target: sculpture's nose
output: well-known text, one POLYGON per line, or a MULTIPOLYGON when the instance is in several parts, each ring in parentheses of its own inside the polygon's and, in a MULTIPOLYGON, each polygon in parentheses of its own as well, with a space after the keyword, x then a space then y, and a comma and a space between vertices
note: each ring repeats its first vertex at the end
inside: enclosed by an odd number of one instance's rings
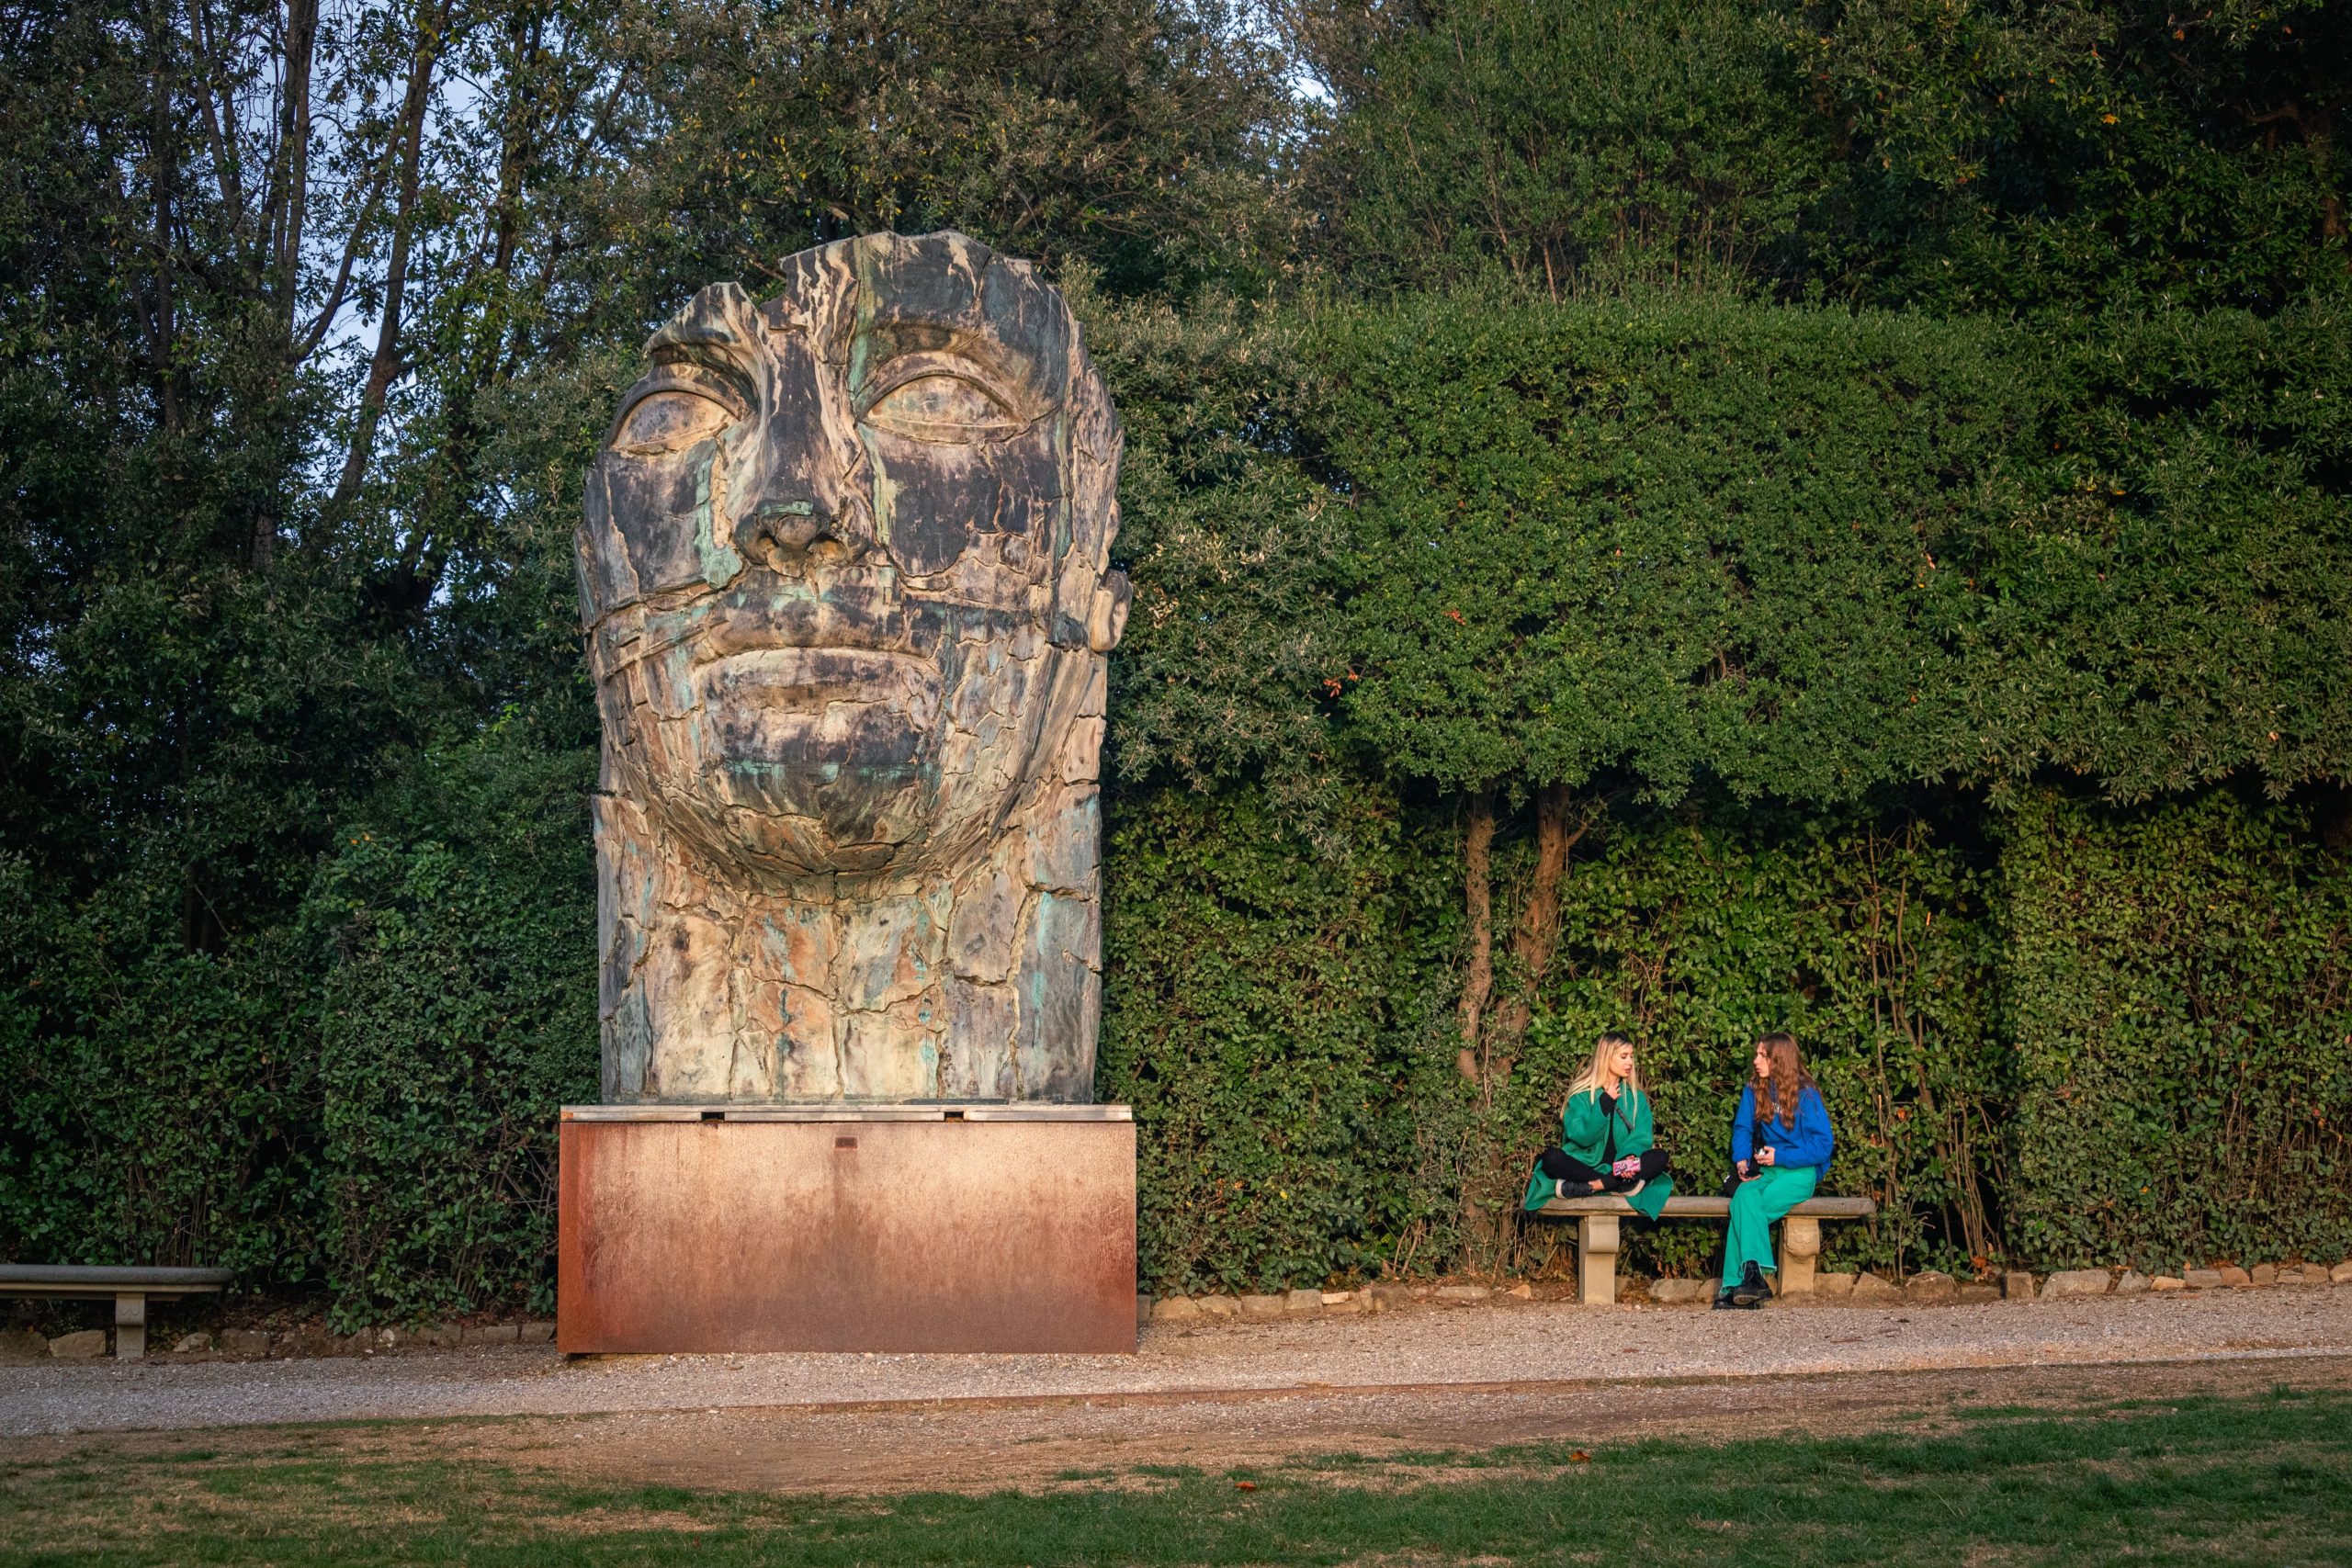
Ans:
POLYGON ((807 499, 769 499, 759 502, 734 530, 736 551, 748 560, 788 575, 799 575, 811 561, 835 566, 846 565, 863 554, 867 545, 859 529, 842 525, 837 514, 807 499))

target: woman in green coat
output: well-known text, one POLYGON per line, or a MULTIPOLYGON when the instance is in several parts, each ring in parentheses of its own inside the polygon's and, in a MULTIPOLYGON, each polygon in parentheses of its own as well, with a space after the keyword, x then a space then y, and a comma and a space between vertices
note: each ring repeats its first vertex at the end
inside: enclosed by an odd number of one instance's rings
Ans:
POLYGON ((1642 1088, 1634 1045, 1629 1038, 1613 1032, 1600 1036, 1588 1069, 1573 1083, 1563 1114, 1563 1135, 1560 1145, 1543 1151, 1530 1181, 1522 1207, 1534 1211, 1555 1195, 1619 1194, 1646 1218, 1657 1219, 1672 1190, 1666 1153, 1655 1147, 1650 1103, 1642 1088))

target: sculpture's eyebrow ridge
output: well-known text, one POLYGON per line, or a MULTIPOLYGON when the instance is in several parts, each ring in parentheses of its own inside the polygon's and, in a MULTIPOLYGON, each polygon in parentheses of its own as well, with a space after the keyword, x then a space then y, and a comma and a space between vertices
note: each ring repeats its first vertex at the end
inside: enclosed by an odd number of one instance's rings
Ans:
MULTIPOLYGON (((653 368, 638 382, 640 388, 652 381, 674 383, 682 379, 672 367, 685 367, 705 372, 723 382, 748 407, 756 406, 758 398, 756 383, 736 356, 721 348, 699 344, 655 344, 650 353, 653 368)), ((636 400, 634 392, 625 402, 636 400)))
POLYGON ((743 346, 743 341, 725 321, 711 321, 683 314, 657 330, 649 340, 645 349, 649 355, 657 355, 668 352, 716 346, 736 348, 743 346))
POLYGON ((852 381, 858 391, 869 396, 877 383, 888 380, 888 367, 911 355, 942 356, 961 360, 1035 411, 1053 401, 1046 389, 1046 361, 1040 355, 1002 330, 1001 324, 983 316, 923 312, 896 312, 873 323, 868 331, 875 352, 854 365, 852 381))
POLYGON ((649 357, 697 349, 740 354, 758 341, 757 310, 739 284, 729 283, 705 288, 652 333, 644 346, 649 357))
POLYGON ((739 285, 729 283, 704 289, 649 337, 643 352, 656 365, 695 365, 723 377, 748 399, 752 395, 751 358, 756 352, 758 323, 755 307, 739 285))

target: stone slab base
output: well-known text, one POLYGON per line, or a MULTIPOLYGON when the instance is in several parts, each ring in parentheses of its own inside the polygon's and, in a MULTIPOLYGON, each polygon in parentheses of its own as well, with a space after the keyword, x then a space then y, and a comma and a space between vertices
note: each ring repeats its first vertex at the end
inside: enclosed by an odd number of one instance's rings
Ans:
POLYGON ((1125 1352, 1136 1345, 1135 1128, 1127 1107, 1023 1105, 846 1107, 567 1107, 560 1126, 558 1347, 566 1353, 686 1353, 758 1351, 1125 1352))

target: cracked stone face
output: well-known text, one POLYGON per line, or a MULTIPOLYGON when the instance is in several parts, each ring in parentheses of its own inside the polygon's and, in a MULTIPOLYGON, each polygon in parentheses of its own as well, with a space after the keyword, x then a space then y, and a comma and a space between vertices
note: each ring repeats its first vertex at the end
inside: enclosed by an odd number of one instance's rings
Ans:
POLYGON ((1090 1099, 1099 985, 1098 771, 1105 657, 1123 629, 1129 593, 1107 558, 1116 530, 1117 422, 1064 301, 1030 269, 959 235, 868 236, 804 252, 780 263, 781 291, 761 302, 732 283, 706 288, 648 342, 648 372, 626 393, 588 479, 577 551, 583 614, 604 730, 604 773, 597 807, 605 1097, 615 1100, 1090 1099))

